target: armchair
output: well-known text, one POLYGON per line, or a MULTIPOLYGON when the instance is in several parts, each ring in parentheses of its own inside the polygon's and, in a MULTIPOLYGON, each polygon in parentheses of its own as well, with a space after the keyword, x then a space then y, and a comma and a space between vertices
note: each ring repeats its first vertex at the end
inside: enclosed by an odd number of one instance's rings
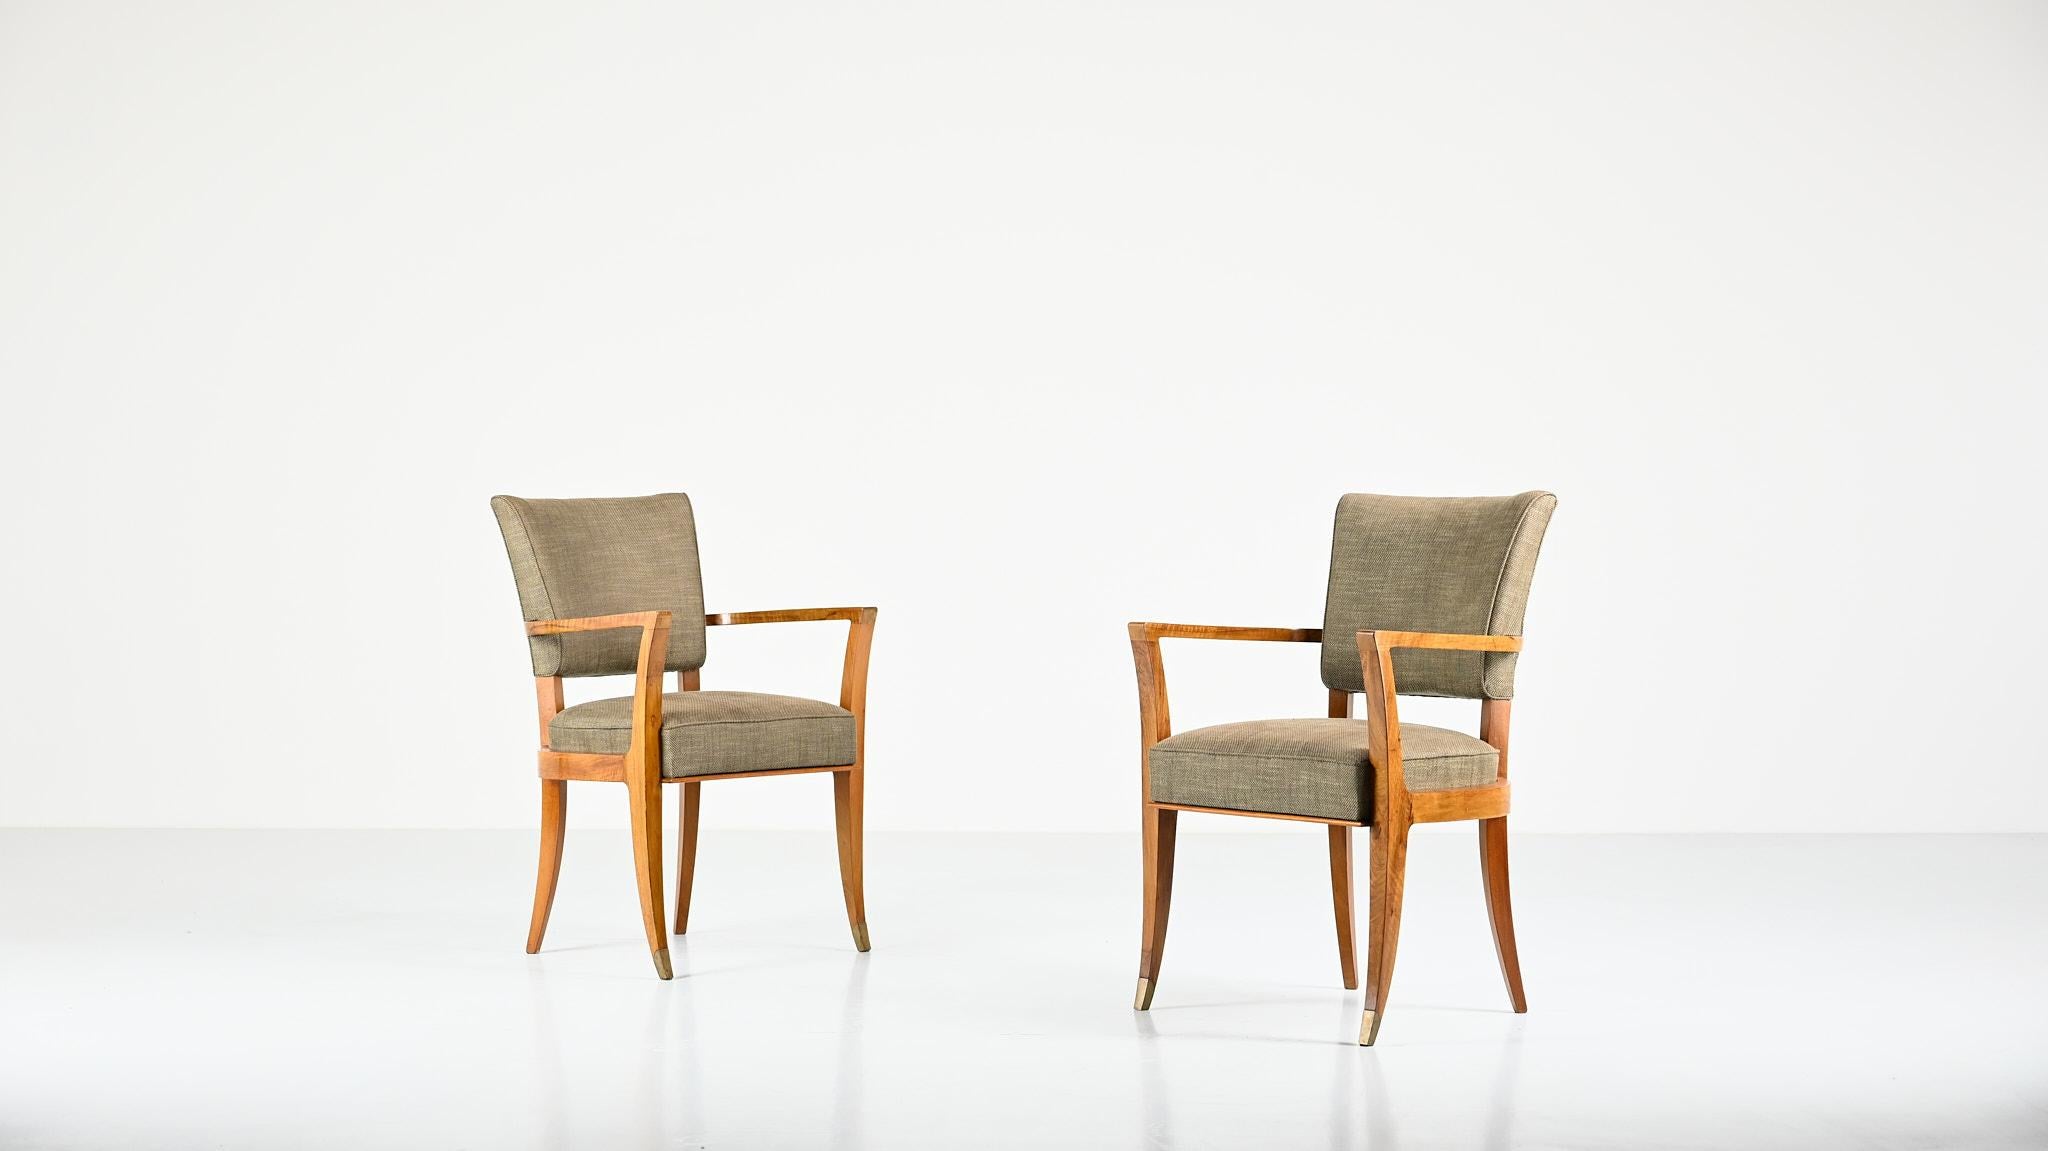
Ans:
POLYGON ((529 500, 500 495, 492 500, 518 588, 535 679, 540 744, 541 846, 526 951, 541 949, 561 867, 569 781, 625 783, 643 925, 657 975, 672 978, 661 869, 663 835, 660 784, 679 783, 679 840, 674 934, 686 931, 695 866, 701 785, 704 781, 827 772, 833 779, 842 891, 856 950, 870 950, 864 905, 862 849, 865 710, 868 660, 877 608, 810 608, 723 614, 704 613, 692 508, 686 495, 674 494, 627 499, 529 500), (838 705, 785 696, 700 689, 708 626, 845 620, 849 626, 838 705), (564 678, 632 674, 633 694, 564 707, 564 678), (663 693, 666 672, 675 671, 678 691, 663 693))
POLYGON ((1477 819, 1482 876, 1497 954, 1514 1011, 1527 1011, 1513 927, 1507 867, 1507 743, 1515 661, 1534 564, 1556 499, 1545 492, 1503 498, 1445 499, 1350 495, 1337 508, 1324 628, 1298 629, 1138 622, 1128 628, 1136 668, 1141 733, 1142 919, 1135 1010, 1149 1009, 1157 987, 1169 918, 1177 822, 1183 811, 1325 824, 1341 975, 1346 990, 1358 989, 1353 910, 1352 828, 1370 828, 1368 941, 1360 1045, 1373 1045, 1384 1020, 1399 930, 1408 831, 1414 823, 1477 819), (1328 698, 1327 718, 1249 721, 1173 732, 1160 643, 1166 639, 1318 643, 1328 698), (1397 700, 1400 693, 1477 699, 1480 703, 1478 738, 1448 729, 1400 723, 1397 700), (1365 721, 1352 718, 1358 694, 1366 698, 1365 721), (1395 630, 1393 623, 1432 630, 1395 630))

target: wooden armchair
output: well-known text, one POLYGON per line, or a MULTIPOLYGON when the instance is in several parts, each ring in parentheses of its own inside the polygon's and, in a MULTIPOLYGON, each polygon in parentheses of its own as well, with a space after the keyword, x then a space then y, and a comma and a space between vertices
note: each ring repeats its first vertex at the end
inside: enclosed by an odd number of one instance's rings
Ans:
POLYGON ((542 845, 526 951, 539 951, 552 905, 562 854, 569 780, 626 784, 637 881, 647 941, 660 979, 671 978, 661 870, 663 831, 659 784, 680 783, 678 867, 674 933, 686 931, 695 866, 700 785, 707 780, 829 772, 833 779, 842 888, 855 947, 864 953, 870 946, 864 906, 862 850, 863 755, 868 657, 877 611, 876 607, 814 608, 723 614, 704 613, 693 516, 687 495, 673 494, 626 499, 528 500, 501 495, 491 500, 510 556, 526 625, 538 702, 542 845), (786 696, 700 690, 708 626, 838 620, 850 623, 838 705, 786 696), (564 677, 632 674, 634 694, 564 707, 564 677), (676 672, 678 692, 663 694, 667 671, 676 672))
POLYGON ((1399 928, 1408 833, 1413 823, 1478 819, 1482 875, 1497 952, 1514 1012, 1527 1011, 1513 929, 1507 861, 1507 748, 1513 679, 1529 585, 1555 496, 1534 491, 1506 498, 1442 499, 1354 495, 1344 497, 1337 510, 1324 629, 1296 629, 1145 623, 1129 624, 1140 701, 1143 850, 1143 913, 1135 1009, 1148 1009, 1156 989, 1167 930, 1178 814, 1185 810, 1326 824, 1341 974, 1346 989, 1358 988, 1353 921, 1351 829, 1371 828, 1367 973, 1359 1043, 1374 1044, 1385 1016, 1399 928), (1160 640, 1169 638, 1320 643, 1328 718, 1250 721, 1172 733, 1160 640), (1479 699, 1479 736, 1399 721, 1397 700, 1400 693, 1479 699), (1355 693, 1367 699, 1365 722, 1352 719, 1355 693))

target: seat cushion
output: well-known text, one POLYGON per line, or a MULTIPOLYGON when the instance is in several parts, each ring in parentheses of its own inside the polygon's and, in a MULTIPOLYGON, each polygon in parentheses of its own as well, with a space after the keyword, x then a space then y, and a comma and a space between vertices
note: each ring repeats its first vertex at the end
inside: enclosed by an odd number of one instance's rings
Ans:
MULTIPOLYGON (((1148 765, 1152 800, 1165 803, 1371 822, 1373 789, 1365 720, 1336 718, 1249 721, 1202 728, 1172 736, 1151 748, 1148 765)), ((1497 778, 1498 756, 1494 748, 1472 736, 1446 729, 1406 723, 1400 725, 1404 779, 1410 791, 1442 790, 1490 784, 1497 778)))
MULTIPOLYGON (((855 720, 851 713, 834 705, 808 699, 747 692, 697 691, 663 695, 662 768, 663 777, 843 765, 855 762, 856 742, 855 720)), ((554 751, 622 755, 629 749, 633 698, 629 696, 587 702, 563 709, 550 724, 550 741, 554 751)))

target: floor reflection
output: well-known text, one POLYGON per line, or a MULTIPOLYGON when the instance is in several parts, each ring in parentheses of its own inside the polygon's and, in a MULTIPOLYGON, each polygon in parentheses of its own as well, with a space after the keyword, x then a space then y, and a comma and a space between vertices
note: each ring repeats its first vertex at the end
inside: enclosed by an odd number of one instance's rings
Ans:
MULTIPOLYGON (((1400 1056, 1355 1045, 1359 999, 1348 995, 1334 1013, 1326 1128, 1329 1147, 1337 1149, 1368 1147, 1378 1151, 1398 1151, 1402 1138, 1386 1061, 1400 1056)), ((1175 1146, 1174 1102, 1170 1090, 1168 1041, 1199 1042, 1199 1036, 1162 1036, 1151 1012, 1134 1012, 1134 1030, 1138 1040, 1138 1084, 1141 1107, 1140 1147, 1169 1149, 1175 1146)), ((1488 1084, 1472 1092, 1473 1111, 1485 1100, 1486 1116, 1484 1129, 1477 1146, 1496 1151, 1512 1147, 1523 1046, 1519 1027, 1501 1043, 1488 1084)), ((1442 1084, 1430 1084, 1430 1100, 1442 1098, 1442 1084)), ((1423 1142, 1440 1142, 1440 1129, 1423 1142)))
POLYGON ((845 987, 831 1121, 830 1145, 850 1151, 860 1151, 865 1125, 865 1066, 864 1049, 867 985, 869 969, 868 953, 857 953, 851 962, 845 987))
POLYGON ((535 1057, 532 1065, 537 1069, 537 1082, 530 1096, 536 1108, 535 1129, 543 1134, 543 1145, 550 1147, 568 1147, 567 1097, 562 1040, 553 1004, 549 980, 542 964, 534 964, 527 971, 527 995, 532 1023, 535 1057))
MULTIPOLYGON (((527 972, 526 993, 533 1049, 532 1128, 539 1146, 565 1149, 577 1145, 570 1133, 595 1128, 612 1130, 611 1146, 652 1148, 709 1141, 713 1117, 707 1112, 707 1071, 714 1066, 719 1051, 706 1043, 698 1018, 699 981, 690 976, 681 946, 676 947, 676 979, 646 988, 645 1010, 638 1023, 635 1066, 613 1083, 622 1096, 606 1093, 598 1083, 575 1081, 564 1054, 574 1040, 563 1032, 557 997, 574 997, 578 984, 551 977, 542 963, 527 972)), ((817 1144, 857 1151, 864 1146, 867 1121, 865 1046, 869 967, 866 955, 855 955, 848 964, 839 1009, 839 1029, 829 1112, 817 1117, 830 1128, 814 1137, 817 1144)))
POLYGON ((1146 1148, 1169 1149, 1174 1146, 1171 1105, 1165 1072, 1163 1050, 1151 1011, 1134 1012, 1136 1031, 1141 1041, 1138 1046, 1140 1098, 1142 1102, 1141 1125, 1139 1145, 1146 1148))
POLYGON ((660 1034, 666 1038, 663 1062, 671 1066, 653 1089, 655 1100, 671 1094, 668 1128, 679 1138, 691 1142, 705 1140, 707 1133, 704 1083, 707 1063, 697 1011, 698 983, 687 975, 689 954, 686 940, 678 938, 672 946, 679 976, 668 989, 660 1034))
POLYGON ((1504 1043, 1494 1074, 1485 1145, 1491 1151, 1508 1148, 1513 1144, 1517 1097, 1524 1047, 1519 1021, 1513 1033, 1504 1043))

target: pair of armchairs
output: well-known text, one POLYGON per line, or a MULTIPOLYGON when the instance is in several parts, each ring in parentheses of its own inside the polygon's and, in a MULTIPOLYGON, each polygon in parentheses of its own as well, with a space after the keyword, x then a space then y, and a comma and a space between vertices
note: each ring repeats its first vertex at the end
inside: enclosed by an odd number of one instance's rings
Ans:
MULTIPOLYGON (((1476 819, 1486 902, 1513 1010, 1526 1012, 1509 896, 1506 829, 1508 724, 1522 623, 1537 554, 1556 499, 1546 492, 1499 498, 1343 497, 1337 512, 1323 628, 1302 629, 1139 623, 1128 626, 1138 680, 1142 745, 1143 911, 1135 1009, 1149 1009, 1158 984, 1167 928, 1178 817, 1186 811, 1323 823, 1327 829, 1340 967, 1346 989, 1359 987, 1353 919, 1352 829, 1369 828, 1369 915, 1361 1044, 1373 1044, 1384 1020, 1400 922, 1406 846, 1412 824, 1476 819), (1320 643, 1326 718, 1259 720, 1172 732, 1161 645, 1168 638, 1320 643), (1478 736, 1399 721, 1400 694, 1479 700, 1478 736), (1356 696, 1365 696, 1365 720, 1353 718, 1356 696)), ((718 615, 704 612, 692 509, 686 495, 618 499, 492 501, 515 574, 538 695, 542 821, 540 861, 526 950, 539 951, 559 874, 569 780, 625 783, 644 929, 659 977, 672 978, 663 888, 661 783, 681 783, 674 933, 685 933, 695 864, 700 785, 708 780, 826 772, 833 778, 843 896, 856 949, 869 950, 862 881, 863 746, 867 668, 876 608, 813 608, 718 615), (826 620, 849 623, 839 704, 757 693, 700 690, 708 626, 826 620), (634 694, 564 707, 564 677, 633 675, 634 694), (677 674, 677 692, 663 692, 666 673, 677 674)))

